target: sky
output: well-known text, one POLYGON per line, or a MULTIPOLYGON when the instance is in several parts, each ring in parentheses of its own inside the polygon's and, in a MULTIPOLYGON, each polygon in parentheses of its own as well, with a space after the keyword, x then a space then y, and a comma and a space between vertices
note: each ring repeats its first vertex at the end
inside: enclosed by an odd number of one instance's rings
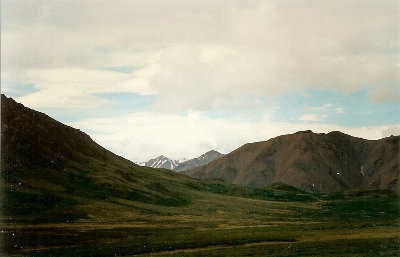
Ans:
POLYGON ((2 0, 1 5, 1 92, 26 106, 45 113, 57 120, 86 132, 97 142, 113 152, 133 161, 140 162, 162 155, 175 159, 196 157, 212 149, 226 154, 246 143, 266 140, 279 135, 310 129, 320 134, 338 130, 356 137, 376 139, 400 133, 400 2, 383 0, 337 1, 301 0, 297 1, 225 0, 128 0, 108 1, 102 0, 2 0))

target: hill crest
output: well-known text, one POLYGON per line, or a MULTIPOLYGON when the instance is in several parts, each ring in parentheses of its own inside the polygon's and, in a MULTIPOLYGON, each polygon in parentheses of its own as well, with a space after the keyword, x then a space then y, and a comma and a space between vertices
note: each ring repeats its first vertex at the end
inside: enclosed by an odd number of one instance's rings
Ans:
POLYGON ((327 192, 354 189, 378 188, 383 189, 400 190, 398 179, 399 175, 399 136, 393 136, 377 140, 368 140, 350 136, 338 131, 327 133, 315 133, 308 130, 296 132, 292 134, 279 136, 270 140, 246 144, 219 159, 204 166, 191 170, 185 173, 196 178, 219 178, 227 182, 241 185, 262 187, 278 182, 282 182, 304 190, 311 191, 327 192))

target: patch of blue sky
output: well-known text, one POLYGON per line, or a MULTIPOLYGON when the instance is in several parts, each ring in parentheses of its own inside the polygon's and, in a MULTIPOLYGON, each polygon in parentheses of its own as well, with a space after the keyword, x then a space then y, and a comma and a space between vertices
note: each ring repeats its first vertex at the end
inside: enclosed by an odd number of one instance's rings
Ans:
POLYGON ((298 122, 298 119, 302 113, 302 107, 305 101, 304 97, 304 93, 298 92, 290 93, 279 97, 273 100, 269 100, 269 102, 272 106, 276 106, 275 110, 272 110, 271 118, 274 120, 283 122, 296 123, 298 122))
POLYGON ((322 118, 320 122, 331 124, 335 124, 348 127, 374 126, 385 125, 391 125, 400 123, 400 105, 398 102, 388 101, 377 103, 370 100, 368 89, 346 94, 331 90, 313 90, 309 89, 304 92, 295 92, 279 97, 276 101, 280 108, 273 113, 273 119, 294 123, 298 123, 302 114, 313 114, 322 118))
POLYGON ((393 46, 389 49, 386 51, 386 54, 390 56, 394 59, 399 59, 400 50, 400 46, 396 45, 394 46, 393 46))
POLYGON ((108 71, 113 71, 123 73, 130 73, 134 72, 134 71, 139 69, 143 67, 127 66, 115 66, 111 67, 107 67, 101 68, 108 71))
POLYGON ((141 111, 145 110, 151 107, 155 101, 157 97, 156 95, 142 95, 134 93, 123 92, 121 93, 108 93, 96 94, 95 96, 99 97, 106 100, 110 101, 110 107, 122 113, 127 113, 141 111))
MULTIPOLYGON (((78 112, 76 109, 64 108, 39 107, 35 108, 35 110, 42 112, 51 117, 62 123, 66 124, 67 123, 74 122, 90 118, 100 118, 105 117, 104 112, 107 109, 101 108, 80 109, 78 112)), ((90 131, 85 131, 88 132, 92 132, 90 131)))
POLYGON ((7 96, 8 97, 16 98, 19 97, 38 91, 39 90, 34 87, 34 84, 30 83, 24 83, 14 80, 6 79, 2 78, 1 81, 1 92, 7 96))

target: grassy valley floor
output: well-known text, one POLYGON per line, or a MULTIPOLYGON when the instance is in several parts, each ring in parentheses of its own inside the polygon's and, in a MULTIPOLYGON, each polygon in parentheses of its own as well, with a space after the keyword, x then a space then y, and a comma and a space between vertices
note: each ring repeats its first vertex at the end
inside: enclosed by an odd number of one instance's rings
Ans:
POLYGON ((328 194, 310 194, 308 198, 288 197, 283 201, 192 191, 190 195, 190 203, 179 207, 163 206, 113 198, 102 200, 74 199, 80 203, 75 209, 87 213, 88 217, 73 222, 28 224, 24 222, 12 222, 13 217, 5 217, 2 226, 3 246, 2 251, 7 256, 189 256, 364 256, 398 256, 400 252, 398 211, 399 196, 389 191, 376 191, 328 194))

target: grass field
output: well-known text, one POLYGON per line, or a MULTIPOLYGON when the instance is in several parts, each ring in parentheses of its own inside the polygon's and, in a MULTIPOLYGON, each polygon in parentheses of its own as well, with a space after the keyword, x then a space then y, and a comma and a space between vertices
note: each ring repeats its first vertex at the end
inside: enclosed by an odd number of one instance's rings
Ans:
POLYGON ((398 212, 399 196, 388 191, 377 191, 324 194, 309 194, 281 185, 267 189, 241 188, 215 181, 196 184, 202 190, 188 192, 185 196, 188 203, 178 206, 160 205, 117 198, 99 199, 71 199, 80 203, 74 206, 75 210, 86 213, 87 217, 70 222, 36 222, 36 224, 25 222, 5 222, 2 227, 3 245, 2 253, 11 256, 197 256, 400 256, 398 212), (278 194, 281 200, 277 200, 278 194))

